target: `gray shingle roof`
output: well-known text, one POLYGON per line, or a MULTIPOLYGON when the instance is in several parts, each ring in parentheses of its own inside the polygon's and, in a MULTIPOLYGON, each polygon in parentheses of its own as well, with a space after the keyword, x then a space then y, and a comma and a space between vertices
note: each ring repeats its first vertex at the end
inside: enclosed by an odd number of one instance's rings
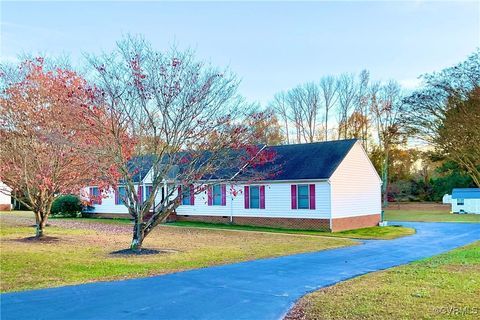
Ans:
MULTIPOLYGON (((264 173, 275 171, 275 175, 264 179, 271 180, 295 180, 326 179, 330 178, 333 173, 345 157, 357 140, 355 139, 350 139, 346 140, 341 140, 322 142, 299 144, 272 146, 268 147, 268 150, 273 151, 276 155, 274 162, 259 166, 255 170, 264 173)), ((153 164, 154 156, 146 156, 136 157, 129 161, 129 166, 134 174, 134 181, 138 181, 144 179, 153 164)), ((225 168, 225 170, 219 170, 215 176, 222 176, 222 178, 229 178, 238 171, 238 168, 225 168)))
POLYGON ((302 144, 282 145, 269 147, 276 153, 275 163, 278 167, 278 172, 275 177, 269 180, 292 180, 315 179, 329 179, 350 150, 357 140, 355 139, 342 140, 302 144))

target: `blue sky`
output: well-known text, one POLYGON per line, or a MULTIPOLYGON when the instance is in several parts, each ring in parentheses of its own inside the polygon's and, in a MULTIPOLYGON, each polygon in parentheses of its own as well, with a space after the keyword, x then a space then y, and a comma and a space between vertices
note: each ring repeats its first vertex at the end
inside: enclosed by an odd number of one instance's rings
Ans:
POLYGON ((182 48, 190 47, 196 50, 198 57, 219 66, 228 66, 242 79, 241 93, 251 101, 268 102, 274 93, 307 81, 316 81, 323 75, 359 71, 365 68, 370 70, 372 78, 380 80, 394 79, 409 87, 415 85, 417 77, 423 73, 435 71, 459 62, 480 45, 480 2, 438 2, 420 1, 398 2, 310 2, 298 3, 276 2, 206 2, 167 2, 9 2, 1 1, 1 57, 3 61, 13 60, 18 54, 39 52, 50 55, 69 54, 74 64, 79 63, 83 52, 99 52, 112 49, 116 41, 125 33, 142 34, 159 49, 164 49, 175 43, 182 48))

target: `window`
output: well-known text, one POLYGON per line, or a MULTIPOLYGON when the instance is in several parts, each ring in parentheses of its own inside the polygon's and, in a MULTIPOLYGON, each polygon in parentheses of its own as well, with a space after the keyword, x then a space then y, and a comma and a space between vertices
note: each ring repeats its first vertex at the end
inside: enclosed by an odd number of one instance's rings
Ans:
POLYGON ((226 185, 224 184, 218 184, 216 185, 208 186, 207 190, 208 196, 208 206, 225 206, 226 204, 226 185))
POLYGON ((218 184, 217 185, 213 185, 212 190, 213 201, 213 205, 217 205, 218 206, 222 205, 222 186, 218 184))
POLYGON ((250 189, 250 208, 260 208, 260 190, 259 186, 251 186, 250 189))
POLYGON ((89 194, 90 192, 90 198, 91 204, 102 204, 101 197, 100 191, 98 187, 90 187, 89 194))
POLYGON ((266 186, 263 185, 259 186, 244 186, 244 208, 247 209, 265 209, 265 187, 266 186))
POLYGON ((303 185, 297 185, 291 184, 291 209, 306 209, 315 210, 316 206, 315 184, 303 185))
POLYGON ((119 188, 118 186, 116 204, 121 205, 121 204, 125 204, 126 194, 126 187, 122 186, 120 186, 119 188))
POLYGON ((192 199, 193 197, 193 192, 192 187, 181 186, 182 194, 182 205, 193 205, 192 199))
POLYGON ((462 198, 458 198, 457 201, 457 205, 464 205, 464 199, 462 198))
POLYGON ((310 208, 309 203, 309 186, 307 185, 298 185, 297 188, 297 199, 298 203, 297 208, 302 209, 308 209, 310 208))

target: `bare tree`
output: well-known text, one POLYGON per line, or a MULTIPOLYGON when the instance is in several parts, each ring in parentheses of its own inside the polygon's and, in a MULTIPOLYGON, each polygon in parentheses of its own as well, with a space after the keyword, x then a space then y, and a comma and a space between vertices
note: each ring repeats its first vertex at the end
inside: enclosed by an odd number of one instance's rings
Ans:
POLYGON ((293 115, 293 121, 295 125, 297 134, 297 141, 314 142, 317 136, 317 132, 318 128, 317 124, 320 108, 321 97, 319 87, 314 83, 307 83, 290 90, 288 93, 288 102, 293 115))
POLYGON ((401 116, 404 111, 405 106, 402 100, 403 98, 400 85, 393 80, 383 85, 377 84, 371 87, 372 100, 371 109, 374 119, 378 136, 378 140, 383 153, 382 177, 383 201, 384 206, 388 206, 388 199, 387 194, 389 179, 388 173, 389 163, 389 154, 392 147, 399 142, 402 137, 401 116))
POLYGON ((325 112, 325 124, 324 128, 325 132, 325 141, 329 140, 328 139, 328 131, 329 111, 334 107, 336 103, 338 98, 337 93, 337 82, 334 76, 326 76, 321 78, 320 83, 320 88, 323 99, 324 106, 325 112))
POLYGON ((356 98, 355 107, 355 113, 361 115, 356 119, 361 120, 355 125, 359 127, 360 134, 358 138, 360 139, 365 150, 368 152, 369 125, 369 112, 370 114, 369 105, 370 96, 369 93, 369 72, 366 70, 362 70, 359 76, 358 93, 356 98))
POLYGON ((282 91, 274 95, 273 101, 269 103, 271 108, 278 114, 280 118, 283 122, 284 128, 284 133, 288 144, 290 143, 289 126, 290 116, 290 112, 287 99, 286 93, 282 91))
POLYGON ((179 204, 178 186, 192 188, 193 193, 205 192, 210 184, 241 179, 252 179, 254 175, 247 174, 251 163, 267 161, 271 155, 248 144, 250 131, 244 126, 243 102, 237 93, 238 81, 234 75, 227 70, 221 70, 196 60, 192 51, 181 51, 173 48, 165 52, 155 51, 143 38, 129 37, 117 43, 117 49, 109 54, 87 57, 99 92, 98 96, 109 108, 112 120, 107 124, 115 142, 104 154, 117 166, 121 182, 126 189, 123 199, 129 213, 134 218, 134 225, 131 250, 140 250, 146 236, 172 213, 179 204), (152 162, 151 176, 152 186, 149 196, 143 200, 136 190, 142 185, 137 173, 144 167, 146 162, 152 162), (163 189, 165 196, 150 215, 156 193, 163 189))
POLYGON ((338 138, 342 138, 347 139, 347 127, 346 127, 350 113, 354 105, 357 94, 357 89, 355 81, 355 78, 353 74, 343 74, 337 79, 338 105, 338 123, 344 125, 339 125, 338 138))

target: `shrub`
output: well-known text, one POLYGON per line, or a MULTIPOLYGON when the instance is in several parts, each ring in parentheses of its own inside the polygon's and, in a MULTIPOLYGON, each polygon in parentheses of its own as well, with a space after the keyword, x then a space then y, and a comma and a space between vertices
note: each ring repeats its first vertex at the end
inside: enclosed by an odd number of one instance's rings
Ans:
POLYGON ((63 195, 55 199, 52 205, 51 212, 52 215, 59 215, 67 217, 77 217, 81 214, 82 206, 79 197, 72 195, 63 195))

